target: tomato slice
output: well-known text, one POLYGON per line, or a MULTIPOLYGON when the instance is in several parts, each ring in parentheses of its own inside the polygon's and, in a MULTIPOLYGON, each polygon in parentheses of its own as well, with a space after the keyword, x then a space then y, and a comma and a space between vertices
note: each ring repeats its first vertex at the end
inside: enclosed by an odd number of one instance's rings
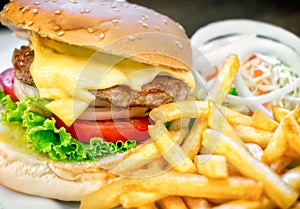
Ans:
POLYGON ((145 140, 149 138, 148 127, 151 123, 150 118, 138 118, 122 119, 103 121, 97 121, 77 120, 68 128, 61 120, 56 117, 58 129, 60 127, 65 127, 67 131, 75 138, 82 142, 89 143, 91 138, 98 137, 102 138, 108 142, 112 142, 132 140, 140 141, 145 140))
POLYGON ((12 68, 10 68, 4 71, 0 74, 0 85, 2 89, 5 94, 10 95, 10 96, 14 102, 19 101, 17 97, 14 92, 14 69, 12 68))

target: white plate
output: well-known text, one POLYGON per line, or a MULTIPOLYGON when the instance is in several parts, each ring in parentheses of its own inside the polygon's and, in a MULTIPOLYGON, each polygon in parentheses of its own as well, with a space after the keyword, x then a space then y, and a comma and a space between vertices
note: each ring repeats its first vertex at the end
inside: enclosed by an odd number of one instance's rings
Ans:
MULTIPOLYGON (((37 197, 34 197, 29 195, 25 195, 11 190, 4 187, 0 185, 0 209, 19 209, 17 208, 28 209, 40 208, 47 209, 75 209, 79 208, 79 202, 65 202, 37 197)), ((6 30, 0 30, 0 72, 12 66, 11 60, 12 54, 14 49, 19 47, 23 44, 26 44, 26 41, 18 39, 12 35, 10 31, 6 30)))

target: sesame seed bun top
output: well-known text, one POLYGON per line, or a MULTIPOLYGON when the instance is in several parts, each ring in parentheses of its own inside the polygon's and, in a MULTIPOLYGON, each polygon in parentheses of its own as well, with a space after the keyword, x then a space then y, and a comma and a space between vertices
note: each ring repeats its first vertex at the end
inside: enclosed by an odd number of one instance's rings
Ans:
POLYGON ((150 9, 120 0, 111 1, 87 0, 12 0, 6 5, 1 13, 1 23, 14 31, 28 31, 40 34, 40 36, 75 45, 90 48, 104 52, 125 57, 129 57, 140 62, 155 65, 167 66, 179 70, 190 71, 192 63, 192 53, 189 39, 186 35, 184 29, 180 25, 169 18, 150 9))

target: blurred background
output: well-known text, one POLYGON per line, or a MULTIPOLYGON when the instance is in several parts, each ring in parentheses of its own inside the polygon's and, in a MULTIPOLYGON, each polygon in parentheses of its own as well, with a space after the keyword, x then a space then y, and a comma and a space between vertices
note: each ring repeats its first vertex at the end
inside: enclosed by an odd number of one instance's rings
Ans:
MULTIPOLYGON (((200 27, 214 21, 232 18, 248 18, 268 22, 282 27, 300 36, 300 8, 298 0, 291 0, 287 1, 279 0, 208 0, 127 0, 130 2, 139 4, 151 8, 172 18, 183 25, 186 30, 188 35, 190 36, 200 27)), ((8 0, 1 0, 0 6, 2 8, 4 4, 8 2, 8 0)))

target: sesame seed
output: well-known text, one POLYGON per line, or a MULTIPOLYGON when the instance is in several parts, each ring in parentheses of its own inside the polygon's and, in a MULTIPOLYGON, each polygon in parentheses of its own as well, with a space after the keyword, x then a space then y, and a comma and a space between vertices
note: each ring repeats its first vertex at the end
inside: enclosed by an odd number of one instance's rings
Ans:
POLYGON ((30 7, 28 6, 26 6, 22 8, 21 11, 23 13, 30 9, 30 7))
POLYGON ((29 26, 31 26, 35 23, 33 21, 29 21, 26 25, 29 26))
POLYGON ((25 28, 22 26, 24 25, 20 23, 16 25, 18 26, 16 27, 21 28, 25 28))
POLYGON ((59 15, 63 12, 61 10, 57 10, 55 11, 54 12, 55 15, 59 15))
POLYGON ((129 40, 133 41, 137 38, 135 36, 131 35, 129 35, 128 38, 129 40))
POLYGON ((177 23, 178 27, 183 31, 185 32, 185 30, 181 24, 177 23))
POLYGON ((41 3, 37 1, 33 3, 35 4, 33 5, 39 5, 41 3))
POLYGON ((55 26, 53 27, 54 31, 56 31, 60 30, 60 27, 59 26, 55 26))
POLYGON ((105 34, 103 33, 102 33, 98 36, 102 39, 106 38, 105 37, 105 34))
POLYGON ((87 29, 89 33, 93 33, 94 31, 95 30, 91 28, 87 28, 87 29))
POLYGON ((38 9, 34 8, 33 11, 34 14, 37 14, 38 13, 38 9))
POLYGON ((113 18, 112 23, 118 23, 120 21, 118 19, 114 19, 113 18))
POLYGON ((4 14, 5 13, 8 12, 9 8, 8 9, 7 4, 3 9, 4 14))
POLYGON ((141 14, 142 18, 147 19, 149 19, 149 16, 145 14, 141 14))
POLYGON ((71 3, 77 4, 77 0, 70 0, 71 3))
POLYGON ((82 8, 81 13, 90 13, 92 11, 89 9, 83 9, 82 8))
POLYGON ((118 12, 120 12, 120 9, 114 8, 113 11, 118 12))
POLYGON ((112 3, 111 8, 116 8, 117 6, 117 4, 113 4, 112 3))
POLYGON ((34 30, 38 33, 40 30, 40 28, 37 28, 34 30))
POLYGON ((182 44, 178 41, 176 39, 175 43, 177 44, 178 48, 182 49, 183 48, 182 44))
POLYGON ((142 22, 141 25, 146 28, 148 27, 148 24, 144 22, 142 22))
POLYGON ((155 29, 159 31, 160 31, 160 28, 158 26, 154 26, 155 29))
POLYGON ((166 24, 168 24, 167 20, 165 19, 162 21, 166 24))
POLYGON ((50 0, 44 0, 44 2, 48 2, 50 0))
POLYGON ((66 33, 64 31, 60 31, 56 34, 59 36, 62 36, 66 33))
POLYGON ((54 1, 54 3, 58 1, 56 0, 52 0, 53 3, 54 1))

